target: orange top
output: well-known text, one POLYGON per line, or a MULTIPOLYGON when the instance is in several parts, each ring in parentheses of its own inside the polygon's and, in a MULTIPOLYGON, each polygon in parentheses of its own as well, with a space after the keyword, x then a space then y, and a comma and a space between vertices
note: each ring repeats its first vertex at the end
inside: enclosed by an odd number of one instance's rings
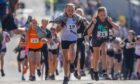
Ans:
POLYGON ((31 28, 30 27, 27 33, 27 42, 26 40, 27 44, 27 47, 30 49, 38 49, 42 47, 43 45, 42 41, 40 41, 37 35, 36 30, 35 30, 31 28))

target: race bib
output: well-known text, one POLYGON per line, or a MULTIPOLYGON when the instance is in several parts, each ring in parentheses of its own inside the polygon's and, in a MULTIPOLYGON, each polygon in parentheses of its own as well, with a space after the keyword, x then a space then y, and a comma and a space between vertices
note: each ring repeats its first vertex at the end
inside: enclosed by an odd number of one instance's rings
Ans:
POLYGON ((31 43, 39 43, 39 39, 37 38, 32 38, 31 41, 31 43))
POLYGON ((57 43, 52 43, 54 44, 48 44, 48 49, 57 49, 58 48, 57 43))
POLYGON ((82 38, 82 34, 80 33, 78 33, 78 38, 82 38))
POLYGON ((97 37, 101 38, 105 37, 109 36, 108 35, 107 31, 103 32, 99 31, 97 33, 97 37))
POLYGON ((74 24, 67 24, 67 29, 70 30, 76 30, 76 25, 74 24))
POLYGON ((25 51, 23 50, 21 51, 20 52, 20 59, 24 59, 25 57, 25 51))

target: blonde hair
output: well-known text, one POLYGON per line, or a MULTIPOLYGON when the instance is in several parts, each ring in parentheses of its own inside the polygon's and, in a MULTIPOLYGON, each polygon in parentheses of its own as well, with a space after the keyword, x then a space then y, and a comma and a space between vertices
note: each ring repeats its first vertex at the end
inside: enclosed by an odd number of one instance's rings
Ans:
POLYGON ((67 15, 66 10, 67 7, 70 6, 74 8, 75 10, 75 4, 71 3, 69 3, 65 5, 64 11, 64 15, 67 15))
POLYGON ((48 19, 43 18, 41 21, 42 23, 44 21, 48 23, 49 22, 48 19))
POLYGON ((102 12, 102 11, 106 13, 107 16, 107 11, 106 7, 99 7, 97 11, 97 15, 100 13, 98 12, 102 12))
POLYGON ((73 3, 69 3, 65 5, 65 8, 69 6, 71 6, 75 8, 75 5, 73 3))
POLYGON ((79 11, 83 14, 81 15, 84 16, 84 10, 81 8, 79 8, 75 10, 77 11, 75 12, 79 11))

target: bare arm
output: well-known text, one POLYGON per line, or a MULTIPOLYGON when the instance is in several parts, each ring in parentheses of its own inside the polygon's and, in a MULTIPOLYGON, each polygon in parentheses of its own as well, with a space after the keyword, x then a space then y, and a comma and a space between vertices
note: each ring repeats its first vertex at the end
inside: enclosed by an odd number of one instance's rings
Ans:
POLYGON ((89 36, 90 35, 91 35, 93 30, 96 23, 96 20, 92 21, 90 25, 88 27, 88 31, 87 31, 89 36))
POLYGON ((25 30, 24 28, 23 28, 20 28, 12 30, 15 34, 21 34, 26 31, 25 30))
POLYGON ((117 30, 121 29, 120 28, 117 24, 114 23, 110 17, 107 18, 108 21, 113 27, 114 28, 117 30))
POLYGON ((63 26, 62 28, 61 24, 57 24, 56 31, 58 33, 62 30, 63 26))

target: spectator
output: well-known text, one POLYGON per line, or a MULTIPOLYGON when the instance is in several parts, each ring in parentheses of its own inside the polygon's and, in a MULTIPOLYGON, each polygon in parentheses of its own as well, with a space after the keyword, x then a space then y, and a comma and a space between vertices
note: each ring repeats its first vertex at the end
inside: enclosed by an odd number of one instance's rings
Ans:
POLYGON ((115 30, 114 32, 115 36, 119 37, 123 39, 127 39, 128 33, 128 31, 126 25, 126 20, 124 16, 120 16, 119 18, 119 22, 118 23, 120 27, 120 30, 119 31, 115 30))

